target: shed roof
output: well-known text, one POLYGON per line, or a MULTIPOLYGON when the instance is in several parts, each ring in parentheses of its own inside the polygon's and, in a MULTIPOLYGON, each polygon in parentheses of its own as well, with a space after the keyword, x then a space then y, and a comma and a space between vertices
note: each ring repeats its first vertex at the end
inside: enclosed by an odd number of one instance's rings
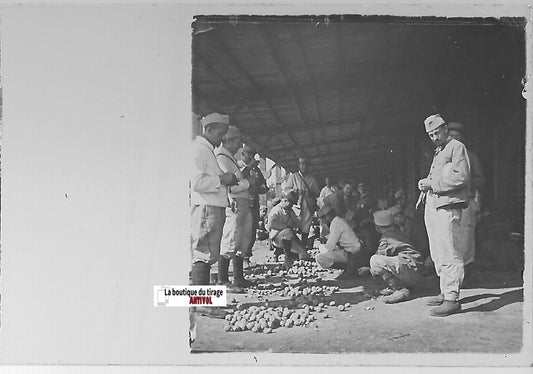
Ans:
POLYGON ((193 110, 202 115, 215 111, 231 114, 232 120, 259 149, 261 154, 290 170, 296 170, 298 157, 305 156, 311 160, 315 175, 337 177, 351 173, 364 176, 373 167, 375 160, 385 157, 399 147, 406 138, 424 130, 423 121, 426 116, 438 112, 457 121, 457 115, 471 107, 488 107, 497 102, 510 78, 505 63, 509 50, 508 35, 524 26, 519 19, 459 19, 339 16, 275 17, 234 17, 200 16, 193 24, 193 110))

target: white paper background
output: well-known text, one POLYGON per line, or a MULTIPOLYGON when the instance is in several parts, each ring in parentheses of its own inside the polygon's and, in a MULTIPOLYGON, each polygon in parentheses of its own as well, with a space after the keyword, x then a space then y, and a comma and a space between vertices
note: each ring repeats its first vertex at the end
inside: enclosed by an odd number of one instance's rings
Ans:
POLYGON ((183 90, 191 84, 185 71, 190 70, 190 58, 178 42, 178 35, 190 35, 190 25, 179 14, 164 7, 24 7, 2 11, 2 65, 5 101, 2 165, 2 363, 58 363, 125 364, 178 363, 178 352, 188 351, 187 335, 182 322, 187 320, 187 310, 153 308, 153 286, 157 284, 188 284, 188 224, 180 221, 186 216, 187 183, 184 179, 183 160, 186 150, 180 145, 190 128, 190 120, 178 114, 190 111, 190 100, 183 90))

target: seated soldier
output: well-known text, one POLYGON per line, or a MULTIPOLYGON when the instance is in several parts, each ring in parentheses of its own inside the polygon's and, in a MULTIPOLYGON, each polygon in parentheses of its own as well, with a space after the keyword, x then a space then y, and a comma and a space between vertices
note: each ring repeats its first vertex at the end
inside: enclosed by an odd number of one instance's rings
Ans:
POLYGON ((428 240, 425 232, 425 228, 418 225, 416 223, 410 216, 406 214, 406 211, 401 209, 397 204, 389 209, 391 213, 394 223, 402 234, 407 237, 419 253, 424 257, 429 256, 428 240))
POLYGON ((310 259, 304 246, 296 234, 296 231, 300 229, 300 221, 292 209, 292 207, 298 200, 298 195, 294 191, 290 191, 282 197, 280 203, 273 207, 268 217, 268 221, 266 226, 269 231, 269 237, 275 246, 282 248, 285 255, 285 268, 289 269, 295 257, 299 257, 299 259, 310 259))
POLYGON ((394 224, 392 217, 389 211, 378 211, 374 213, 374 221, 377 231, 382 234, 376 254, 371 257, 370 262, 370 273, 374 276, 381 276, 389 286, 391 293, 383 299, 387 303, 396 303, 409 299, 410 294, 410 290, 419 280, 421 276, 420 271, 422 268, 422 258, 419 252, 414 249, 409 239, 402 235, 394 224))
POLYGON ((316 256, 316 261, 319 267, 323 269, 338 267, 345 269, 339 278, 349 278, 355 276, 360 260, 361 243, 346 220, 336 215, 335 210, 329 205, 325 205, 319 210, 318 215, 324 224, 329 228, 330 232, 325 244, 319 244, 320 253, 316 256))

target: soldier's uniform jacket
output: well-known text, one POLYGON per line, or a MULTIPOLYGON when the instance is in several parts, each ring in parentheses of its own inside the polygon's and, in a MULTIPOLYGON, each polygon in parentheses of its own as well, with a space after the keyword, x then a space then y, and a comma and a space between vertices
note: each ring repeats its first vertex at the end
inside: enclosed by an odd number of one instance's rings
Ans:
POLYGON ((415 269, 420 269, 423 265, 421 254, 413 248, 411 241, 402 234, 394 229, 383 234, 379 242, 376 254, 390 257, 397 256, 402 264, 404 263, 415 269))
POLYGON ((449 206, 453 206, 459 208, 464 208, 468 206, 470 171, 470 163, 466 148, 462 143, 448 136, 446 143, 436 149, 428 177, 433 195, 436 200, 436 209, 449 206))

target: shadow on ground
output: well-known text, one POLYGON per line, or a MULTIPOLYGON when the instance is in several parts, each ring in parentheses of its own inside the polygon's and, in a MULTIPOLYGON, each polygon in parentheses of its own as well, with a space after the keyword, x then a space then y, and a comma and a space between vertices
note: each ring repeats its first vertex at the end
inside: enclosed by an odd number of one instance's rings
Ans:
POLYGON ((523 289, 517 289, 498 294, 485 293, 466 297, 461 299, 461 302, 463 305, 475 301, 480 301, 484 299, 497 298, 491 301, 467 309, 463 309, 460 313, 478 312, 492 312, 497 310, 503 307, 514 303, 523 302, 523 289))

